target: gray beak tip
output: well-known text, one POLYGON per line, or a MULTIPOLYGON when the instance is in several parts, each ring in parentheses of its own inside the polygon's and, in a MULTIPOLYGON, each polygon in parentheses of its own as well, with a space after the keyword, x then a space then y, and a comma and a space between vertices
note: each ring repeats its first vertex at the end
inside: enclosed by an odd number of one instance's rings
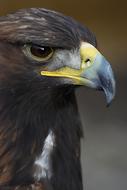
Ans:
POLYGON ((112 84, 114 83, 114 85, 113 85, 109 85, 106 89, 104 86, 103 90, 105 94, 106 98, 107 106, 108 108, 110 106, 115 96, 115 87, 115 83, 113 82, 112 84))
POLYGON ((101 69, 99 73, 100 85, 103 90, 105 94, 107 103, 107 107, 108 107, 112 104, 111 103, 115 96, 116 92, 116 86, 115 81, 114 74, 110 65, 104 58, 102 61, 102 65, 101 69))

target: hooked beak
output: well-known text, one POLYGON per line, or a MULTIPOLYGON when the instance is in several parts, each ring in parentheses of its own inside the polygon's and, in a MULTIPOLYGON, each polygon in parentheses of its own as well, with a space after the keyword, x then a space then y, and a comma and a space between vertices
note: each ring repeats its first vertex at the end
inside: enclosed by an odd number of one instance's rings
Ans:
POLYGON ((43 71, 42 70, 41 75, 47 76, 58 77, 68 78, 72 79, 73 84, 78 85, 84 85, 93 88, 101 90, 103 90, 106 96, 107 104, 109 105, 113 99, 115 95, 115 81, 112 69, 109 63, 108 62, 100 52, 92 45, 88 43, 84 42, 82 42, 80 49, 80 56, 81 58, 80 69, 73 69, 69 66, 63 67, 54 71, 43 71))

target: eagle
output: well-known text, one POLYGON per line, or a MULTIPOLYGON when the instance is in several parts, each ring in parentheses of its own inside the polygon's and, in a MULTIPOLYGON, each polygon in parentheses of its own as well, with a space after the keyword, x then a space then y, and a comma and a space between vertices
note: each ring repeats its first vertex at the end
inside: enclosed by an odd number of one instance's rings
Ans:
POLYGON ((97 41, 95 35, 85 26, 76 21, 72 18, 64 15, 55 11, 41 8, 20 9, 16 12, 0 17, 0 190, 83 190, 80 157, 80 141, 83 135, 78 109, 75 96, 75 90, 81 86, 86 86, 104 92, 107 100, 107 105, 110 104, 115 95, 115 81, 113 72, 109 63, 99 51, 97 47, 97 41))

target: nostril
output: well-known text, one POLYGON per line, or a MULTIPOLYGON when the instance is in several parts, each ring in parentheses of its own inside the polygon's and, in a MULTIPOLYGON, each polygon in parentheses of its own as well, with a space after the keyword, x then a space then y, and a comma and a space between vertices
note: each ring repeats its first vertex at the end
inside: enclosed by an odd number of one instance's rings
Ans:
POLYGON ((86 58, 81 60, 82 64, 82 68, 87 68, 91 66, 92 64, 92 62, 90 58, 86 58))
POLYGON ((90 59, 88 57, 85 61, 85 63, 91 62, 90 61, 90 59))
POLYGON ((91 65, 91 61, 88 57, 85 61, 85 65, 88 67, 91 65))

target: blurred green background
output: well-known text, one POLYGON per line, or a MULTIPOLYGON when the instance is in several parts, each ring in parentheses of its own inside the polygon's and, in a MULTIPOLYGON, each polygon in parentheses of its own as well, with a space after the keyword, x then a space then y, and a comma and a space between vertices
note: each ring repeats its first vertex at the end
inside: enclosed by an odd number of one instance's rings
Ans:
POLYGON ((111 63, 114 71, 117 83, 117 92, 115 100, 110 108, 106 108, 104 98, 100 93, 85 88, 77 91, 77 98, 82 121, 84 129, 85 138, 82 142, 82 162, 83 170, 84 190, 126 190, 127 188, 127 113, 127 78, 126 74, 127 70, 127 56, 126 58, 127 50, 127 5, 126 1, 104 0, 90 0, 92 1, 84 0, 32 0, 28 1, 24 0, 19 1, 17 0, 0 0, 0 14, 3 15, 21 8, 32 7, 42 7, 58 11, 73 17, 89 27, 96 35, 99 47, 100 50, 111 63))

